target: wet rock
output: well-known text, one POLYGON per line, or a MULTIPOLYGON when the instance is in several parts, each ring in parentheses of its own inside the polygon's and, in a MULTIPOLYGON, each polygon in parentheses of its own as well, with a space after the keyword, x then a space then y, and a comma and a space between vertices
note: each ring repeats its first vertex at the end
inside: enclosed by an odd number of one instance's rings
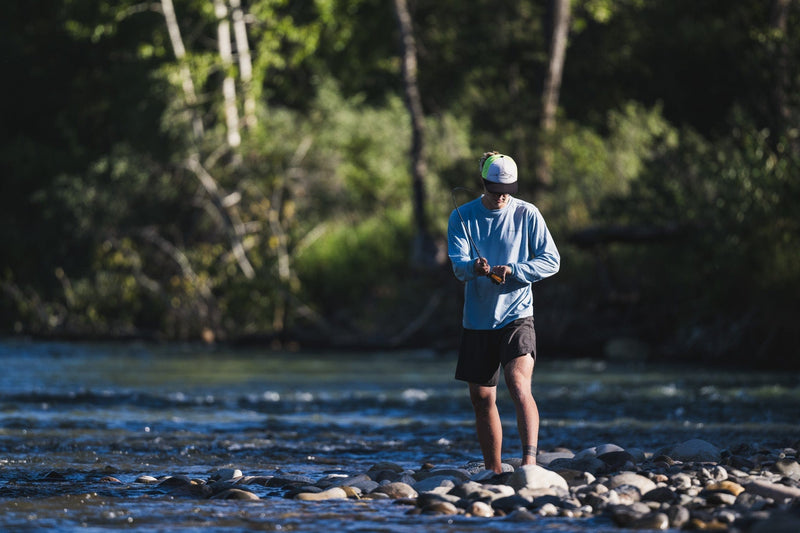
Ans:
POLYGON ((565 479, 570 489, 591 484, 596 480, 595 476, 589 472, 579 470, 565 469, 553 469, 558 475, 565 479))
POLYGON ((621 450, 619 451, 611 451, 597 456, 597 459, 605 463, 607 467, 608 471, 615 471, 630 470, 635 468, 635 461, 632 455, 625 451, 621 450))
POLYGON ((456 486, 454 480, 447 476, 433 476, 414 483, 413 488, 418 492, 424 492, 431 491, 438 488, 444 488, 451 489, 456 486))
POLYGON ((536 521, 540 518, 526 509, 519 509, 507 515, 505 519, 506 521, 517 522, 527 522, 536 521))
POLYGON ((367 474, 371 474, 376 473, 383 471, 389 471, 397 473, 400 473, 404 471, 403 467, 395 463, 389 462, 379 462, 371 466, 367 472, 367 474))
POLYGON ((588 457, 576 458, 569 463, 570 468, 590 473, 595 476, 610 472, 608 465, 603 461, 595 457, 588 457))
POLYGON ((380 486, 377 482, 369 480, 364 480, 362 481, 353 482, 346 485, 348 486, 359 489, 363 494, 367 494, 371 493, 380 486))
POLYGON ((541 516, 545 517, 549 517, 558 516, 560 512, 559 508, 555 504, 551 503, 546 503, 540 507, 539 506, 537 513, 541 516))
POLYGON ((480 483, 472 481, 468 481, 454 487, 449 493, 464 499, 481 499, 485 490, 484 485, 480 483))
POLYGON ((477 517, 484 517, 488 518, 493 517, 495 513, 492 507, 488 504, 482 501, 476 501, 471 503, 467 511, 471 515, 477 517))
POLYGON ((347 499, 348 497, 347 493, 342 487, 333 487, 320 492, 301 492, 294 497, 295 499, 303 501, 322 501, 338 499, 347 499))
POLYGON ((135 479, 136 483, 149 484, 156 484, 159 482, 158 479, 152 476, 146 475, 142 475, 140 476, 135 479))
POLYGON ((234 487, 235 483, 233 480, 226 480, 224 481, 216 481, 208 484, 208 490, 213 494, 221 493, 234 487))
POLYGON ((208 497, 212 492, 210 488, 206 486, 202 481, 189 478, 188 476, 179 475, 177 476, 169 476, 162 480, 156 487, 174 496, 195 497, 208 497))
POLYGON ((612 489, 617 495, 619 503, 627 505, 641 501, 642 495, 639 489, 632 485, 622 485, 612 489))
POLYGON ((480 500, 487 502, 491 502, 499 498, 510 496, 515 494, 515 490, 511 487, 507 485, 483 485, 473 482, 469 482, 453 488, 449 494, 457 495, 469 501, 480 500))
POLYGON ((405 498, 416 498, 419 493, 406 483, 400 482, 393 482, 377 487, 372 493, 384 493, 392 499, 405 498))
POLYGON ((575 458, 575 453, 568 451, 561 451, 559 452, 540 452, 537 457, 537 464, 544 466, 550 466, 553 461, 559 460, 563 460, 568 462, 575 458))
POLYGON ((443 468, 437 469, 432 469, 414 473, 412 476, 415 480, 420 481, 433 477, 439 477, 451 479, 455 482, 465 482, 470 480, 471 474, 465 469, 453 469, 443 468))
POLYGON ((273 476, 243 476, 239 482, 240 484, 245 485, 257 485, 266 486, 272 477, 273 476))
POLYGON ((607 485, 610 490, 624 485, 630 485, 636 488, 641 494, 645 494, 650 491, 656 488, 656 484, 648 478, 633 472, 625 472, 611 477, 607 485))
POLYGON ((597 457, 611 453, 624 452, 624 448, 612 443, 606 443, 597 446, 593 449, 597 457))
POLYGON ((639 502, 631 505, 620 505, 620 504, 609 506, 607 510, 615 524, 622 527, 630 527, 632 523, 648 515, 651 511, 649 507, 643 503, 639 502))
POLYGON ((424 508, 439 502, 447 502, 456 505, 462 501, 459 497, 453 495, 432 493, 420 493, 416 499, 416 505, 419 507, 424 508))
POLYGON ((498 474, 491 470, 481 470, 471 475, 470 480, 482 482, 502 482, 505 476, 515 471, 514 467, 507 463, 501 463, 502 473, 498 474))
POLYGON ((783 458, 776 461, 770 469, 771 471, 795 480, 800 479, 800 464, 794 459, 783 458))
POLYGON ((745 490, 749 493, 780 501, 785 499, 800 498, 800 488, 783 485, 778 483, 774 483, 764 480, 755 480, 744 484, 745 490))
POLYGON ((644 463, 647 459, 647 454, 644 450, 637 448, 626 448, 625 451, 630 454, 633 458, 635 464, 644 463))
POLYGON ((266 486, 271 487, 283 487, 292 486, 313 485, 314 481, 311 477, 296 475, 280 473, 275 475, 268 480, 266 486))
POLYGON ((210 499, 229 500, 252 501, 260 500, 259 496, 251 492, 236 488, 232 488, 210 496, 210 499))
POLYGON ((645 530, 665 530, 669 528, 670 524, 668 516, 664 513, 658 512, 649 513, 642 516, 631 521, 628 527, 632 529, 645 530))
POLYGON ((725 491, 713 491, 709 492, 704 492, 700 495, 705 498, 706 502, 713 505, 733 505, 736 501, 736 496, 732 494, 725 491))
POLYGON ((642 501, 650 501, 660 503, 671 504, 677 502, 679 498, 675 491, 671 488, 666 486, 661 487, 657 487, 643 494, 642 501))
POLYGON ((111 476, 103 476, 99 481, 99 482, 104 483, 122 483, 118 478, 111 476))
POLYGON ((728 480, 712 483, 706 486, 705 490, 710 491, 725 491, 736 496, 742 493, 745 489, 740 485, 732 481, 728 480))
POLYGON ((672 505, 666 512, 669 522, 670 527, 677 529, 682 529, 689 522, 691 517, 690 512, 687 508, 679 505, 672 505))
POLYGON ((344 486, 340 488, 342 488, 346 494, 349 499, 360 499, 363 493, 360 488, 348 486, 344 486))
POLYGON ((532 504, 532 500, 524 497, 518 494, 499 498, 491 502, 491 505, 493 509, 502 511, 506 513, 510 513, 521 508, 526 508, 532 504))
POLYGON ((699 439, 692 439, 674 446, 669 452, 669 456, 676 460, 684 462, 718 462, 721 457, 721 451, 714 445, 706 441, 699 439))
POLYGON ((227 468, 218 470, 211 475, 209 479, 216 481, 221 481, 230 480, 243 477, 242 471, 238 469, 231 468, 227 468))
POLYGON ((745 457, 737 455, 733 455, 723 460, 723 464, 736 468, 746 469, 749 470, 755 468, 755 463, 749 459, 745 457))
POLYGON ((729 526, 715 519, 705 520, 697 518, 692 518, 689 523, 689 529, 699 530, 718 531, 727 531, 729 526))
POLYGON ((362 499, 373 500, 387 500, 391 499, 390 496, 384 493, 374 491, 363 495, 362 499))
POLYGON ((537 465, 525 465, 516 470, 510 477, 508 484, 516 490, 524 488, 533 489, 555 487, 568 490, 568 486, 566 480, 554 472, 537 465))
POLYGON ((175 476, 169 476, 160 481, 158 485, 159 488, 168 488, 185 486, 191 484, 192 480, 188 476, 182 475, 177 475, 175 476))
POLYGON ((459 509, 452 503, 445 501, 437 501, 439 502, 434 502, 426 506, 422 509, 422 514, 454 515, 459 514, 459 509))

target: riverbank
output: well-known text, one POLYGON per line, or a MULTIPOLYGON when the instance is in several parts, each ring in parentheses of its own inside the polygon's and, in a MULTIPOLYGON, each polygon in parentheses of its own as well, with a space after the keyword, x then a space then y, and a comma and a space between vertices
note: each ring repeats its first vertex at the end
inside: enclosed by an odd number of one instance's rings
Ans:
POLYGON ((788 533, 800 530, 800 467, 797 450, 799 443, 769 450, 760 445, 738 445, 732 450, 695 438, 653 452, 604 444, 575 452, 562 448, 540 452, 537 467, 504 462, 503 474, 486 471, 478 461, 459 466, 424 464, 412 469, 393 462, 377 462, 362 471, 332 468, 315 475, 293 473, 280 468, 270 472, 247 473, 231 465, 200 473, 197 468, 173 474, 116 472, 110 465, 100 470, 53 470, 39 475, 6 480, 0 491, 0 509, 5 527, 38 527, 57 519, 62 528, 123 526, 130 528, 153 527, 153 517, 141 514, 143 507, 158 506, 159 526, 168 526, 163 517, 173 517, 175 507, 194 506, 194 516, 171 525, 191 529, 215 514, 214 525, 222 528, 309 531, 315 514, 328 523, 340 522, 344 531, 364 531, 380 523, 394 531, 415 524, 425 532, 443 526, 442 517, 448 517, 447 526, 477 527, 491 531, 512 531, 523 522, 557 531, 668 530, 710 530, 749 533, 788 533), (51 506, 70 502, 58 519, 48 515, 62 513, 51 506), (89 511, 98 507, 106 510, 92 517, 89 511))

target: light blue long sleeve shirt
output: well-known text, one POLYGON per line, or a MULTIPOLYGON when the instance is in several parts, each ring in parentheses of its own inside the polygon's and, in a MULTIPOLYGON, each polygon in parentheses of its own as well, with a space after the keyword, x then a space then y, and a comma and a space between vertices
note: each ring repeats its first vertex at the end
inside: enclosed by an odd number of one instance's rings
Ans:
POLYGON ((533 303, 532 284, 558 272, 560 265, 560 255, 539 209, 532 204, 510 196, 505 208, 494 210, 486 209, 479 198, 458 207, 465 224, 454 209, 450 216, 448 227, 448 251, 455 277, 465 283, 464 295, 463 326, 467 329, 488 330, 501 328, 517 319, 533 316, 533 303), (488 277, 475 274, 474 265, 477 256, 470 244, 464 229, 465 225, 481 254, 491 266, 508 265, 512 270, 502 285, 494 284, 488 277))

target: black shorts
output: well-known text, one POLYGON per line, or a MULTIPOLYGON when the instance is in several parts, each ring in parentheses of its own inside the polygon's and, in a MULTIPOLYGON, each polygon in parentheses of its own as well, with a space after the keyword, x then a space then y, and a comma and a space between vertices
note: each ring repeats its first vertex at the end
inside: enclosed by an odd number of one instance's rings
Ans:
POLYGON ((497 330, 463 330, 459 355, 455 376, 456 379, 483 386, 494 386, 498 385, 500 368, 516 357, 529 354, 536 360, 536 340, 533 317, 527 317, 516 320, 497 330))

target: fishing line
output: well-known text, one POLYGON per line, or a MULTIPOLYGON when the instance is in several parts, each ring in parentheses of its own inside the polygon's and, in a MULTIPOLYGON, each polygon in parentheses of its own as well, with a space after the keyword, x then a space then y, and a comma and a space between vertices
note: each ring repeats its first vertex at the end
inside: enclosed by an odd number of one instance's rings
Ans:
MULTIPOLYGON (((456 211, 458 215, 463 229, 467 237, 472 249, 474 249, 478 259, 484 259, 472 238, 458 207, 455 196, 455 191, 462 190, 470 193, 474 195, 477 194, 473 191, 463 187, 456 187, 451 190, 451 197, 456 211)), ((495 283, 500 284, 504 280, 498 275, 491 272, 485 275, 495 283)))

